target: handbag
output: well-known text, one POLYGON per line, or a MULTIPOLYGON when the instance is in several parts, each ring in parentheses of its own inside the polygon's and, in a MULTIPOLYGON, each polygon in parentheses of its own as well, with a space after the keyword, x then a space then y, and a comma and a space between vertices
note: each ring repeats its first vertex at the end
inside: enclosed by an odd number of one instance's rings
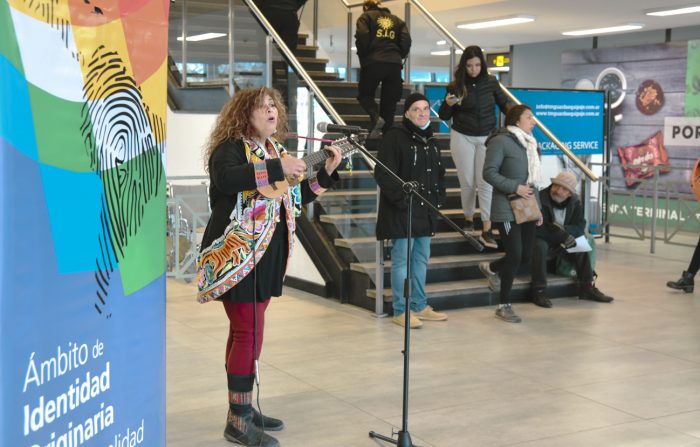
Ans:
POLYGON ((525 222, 536 221, 541 218, 541 212, 536 198, 534 194, 528 198, 524 198, 516 194, 509 195, 509 197, 511 208, 517 225, 525 222))

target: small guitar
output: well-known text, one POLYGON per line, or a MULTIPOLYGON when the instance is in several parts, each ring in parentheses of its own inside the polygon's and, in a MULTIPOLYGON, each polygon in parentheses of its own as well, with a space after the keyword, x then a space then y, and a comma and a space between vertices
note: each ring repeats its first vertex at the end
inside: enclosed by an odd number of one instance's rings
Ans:
MULTIPOLYGON (((278 181, 268 185, 257 188, 258 192, 264 196, 271 199, 277 198, 287 192, 287 188, 291 185, 296 185, 302 179, 295 177, 289 177, 284 180, 278 181)), ((323 149, 301 158, 308 167, 314 167, 322 163, 331 156, 329 151, 323 149)), ((358 150, 356 146, 349 141, 347 137, 342 138, 334 141, 329 144, 339 148, 342 159, 358 150)))

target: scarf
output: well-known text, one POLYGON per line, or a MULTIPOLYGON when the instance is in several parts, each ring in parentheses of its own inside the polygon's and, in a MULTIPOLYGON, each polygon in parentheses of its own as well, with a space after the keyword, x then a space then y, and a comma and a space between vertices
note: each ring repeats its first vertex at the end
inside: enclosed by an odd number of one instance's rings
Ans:
POLYGON ((541 181, 541 175, 540 158, 537 149, 537 140, 530 134, 526 133, 520 128, 516 126, 507 126, 507 130, 516 136, 516 137, 523 147, 525 147, 528 161, 528 178, 527 183, 536 187, 538 186, 541 181))
POLYGON ((411 122, 408 118, 404 117, 402 123, 406 129, 418 135, 427 140, 429 138, 433 136, 433 131, 430 125, 432 123, 429 121, 425 129, 422 129, 411 122))

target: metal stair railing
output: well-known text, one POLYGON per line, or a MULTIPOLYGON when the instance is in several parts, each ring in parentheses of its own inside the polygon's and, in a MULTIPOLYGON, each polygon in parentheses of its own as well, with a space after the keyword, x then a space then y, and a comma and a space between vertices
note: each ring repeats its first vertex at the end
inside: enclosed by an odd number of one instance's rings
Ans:
MULTIPOLYGON (((431 14, 419 0, 405 0, 405 16, 404 20, 410 30, 410 17, 411 5, 415 6, 416 8, 429 23, 451 43, 450 48, 450 77, 452 77, 455 70, 456 62, 456 50, 458 49, 462 51, 466 48, 457 38, 444 27, 440 21, 431 14)), ((537 126, 578 168, 592 181, 597 181, 598 177, 567 147, 535 116, 534 118, 537 126)), ((350 73, 351 67, 351 41, 350 37, 351 15, 349 15, 348 26, 347 62, 346 73, 350 73)), ((514 104, 521 104, 521 103, 499 80, 499 86, 514 104)), ((405 66, 406 78, 410 83, 410 53, 406 60, 405 66)), ((349 4, 346 0, 340 0, 348 9, 362 6, 362 2, 349 4)), ((315 4, 319 0, 314 0, 315 4)), ((316 34, 317 29, 313 30, 316 34)), ((345 77, 349 78, 349 74, 345 77)))

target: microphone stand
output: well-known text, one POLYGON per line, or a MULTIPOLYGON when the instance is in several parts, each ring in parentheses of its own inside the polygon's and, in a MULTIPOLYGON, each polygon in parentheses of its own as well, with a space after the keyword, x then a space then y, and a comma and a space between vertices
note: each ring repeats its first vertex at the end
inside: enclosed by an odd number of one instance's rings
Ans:
MULTIPOLYGON (((460 233, 479 253, 485 248, 474 238, 465 232, 428 200, 415 190, 419 185, 416 181, 406 182, 381 162, 362 145, 355 141, 352 137, 352 132, 346 131, 348 141, 376 164, 375 169, 382 168, 397 184, 401 185, 402 190, 408 199, 407 230, 407 242, 406 277, 404 284, 404 297, 406 305, 404 328, 404 348, 402 352, 404 356, 403 373, 403 384, 402 427, 396 440, 390 437, 379 434, 373 431, 369 431, 369 437, 374 438, 403 447, 415 447, 411 440, 410 434, 408 430, 408 407, 410 352, 410 314, 411 278, 411 260, 412 208, 414 196, 421 200, 423 204, 427 206, 448 222, 450 226, 460 233)), ((376 299, 383 299, 377 295, 376 299)))

